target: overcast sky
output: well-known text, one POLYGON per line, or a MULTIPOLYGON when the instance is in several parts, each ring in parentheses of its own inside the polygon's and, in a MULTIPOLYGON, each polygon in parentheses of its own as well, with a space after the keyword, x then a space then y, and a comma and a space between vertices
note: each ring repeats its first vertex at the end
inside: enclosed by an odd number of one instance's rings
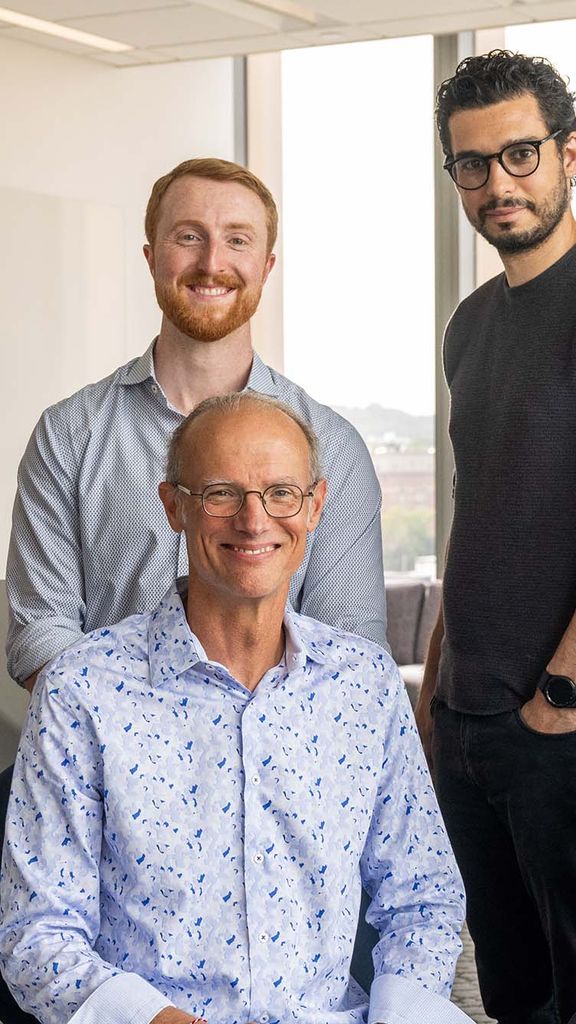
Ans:
POLYGON ((432 413, 434 405, 433 304, 432 37, 420 37, 289 51, 283 53, 284 150, 283 215, 285 251, 285 371, 320 400, 336 405, 365 406, 373 402, 417 413, 432 413))

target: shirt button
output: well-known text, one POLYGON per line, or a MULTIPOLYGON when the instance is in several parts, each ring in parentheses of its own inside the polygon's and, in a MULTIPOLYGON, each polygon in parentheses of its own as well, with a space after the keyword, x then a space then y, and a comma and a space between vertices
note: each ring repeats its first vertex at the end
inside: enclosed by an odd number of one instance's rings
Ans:
POLYGON ((264 855, 260 852, 258 852, 254 854, 253 858, 253 862, 256 864, 262 864, 264 860, 264 855))
POLYGON ((259 784, 261 780, 259 775, 258 774, 254 774, 251 779, 251 780, 254 785, 258 785, 259 784))
POLYGON ((151 390, 155 395, 158 391, 158 385, 156 384, 152 384, 151 386, 151 390))
POLYGON ((263 932, 259 934, 258 938, 260 942, 265 943, 267 942, 269 938, 269 934, 265 932, 263 932))
POLYGON ((270 1020, 270 1016, 266 1013, 263 1013, 259 1018, 260 1024, 268 1024, 266 1023, 270 1020))

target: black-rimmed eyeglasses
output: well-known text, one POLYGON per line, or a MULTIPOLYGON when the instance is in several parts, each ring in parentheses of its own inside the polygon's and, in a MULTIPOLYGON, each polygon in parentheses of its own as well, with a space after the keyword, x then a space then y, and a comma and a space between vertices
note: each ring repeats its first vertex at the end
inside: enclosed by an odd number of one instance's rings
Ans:
POLYGON ((305 497, 313 497, 315 484, 310 485, 310 489, 304 493, 296 484, 279 483, 269 486, 262 492, 255 490, 243 490, 229 483, 217 483, 206 486, 202 492, 193 492, 178 482, 176 488, 189 496, 201 498, 203 510, 210 516, 221 518, 232 518, 240 511, 248 494, 257 494, 267 514, 273 518, 289 518, 297 515, 301 510, 305 497))
POLYGON ((536 171, 540 162, 540 147, 546 142, 557 137, 564 129, 560 128, 541 140, 533 140, 519 141, 505 146, 501 151, 491 154, 470 153, 457 159, 447 158, 443 165, 459 188, 473 190, 483 187, 488 182, 491 161, 496 159, 507 173, 515 177, 527 177, 536 171))

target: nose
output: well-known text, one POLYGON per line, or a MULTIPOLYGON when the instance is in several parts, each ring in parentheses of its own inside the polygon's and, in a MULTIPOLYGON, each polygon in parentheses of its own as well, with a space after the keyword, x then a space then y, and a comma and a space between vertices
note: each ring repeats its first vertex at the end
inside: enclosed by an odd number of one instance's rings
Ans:
POLYGON ((488 191, 490 195, 501 196, 514 191, 515 186, 514 184, 515 180, 513 175, 509 174, 496 157, 493 157, 489 163, 489 175, 485 187, 488 191))
POLYGON ((223 264, 223 259, 222 248, 216 239, 207 239, 202 247, 200 256, 199 269, 207 275, 212 275, 220 273, 224 269, 223 264))
POLYGON ((235 524, 238 530, 254 535, 258 535, 265 531, 268 527, 269 521, 269 517, 264 507, 261 495, 256 491, 246 491, 243 504, 240 510, 235 517, 235 524))

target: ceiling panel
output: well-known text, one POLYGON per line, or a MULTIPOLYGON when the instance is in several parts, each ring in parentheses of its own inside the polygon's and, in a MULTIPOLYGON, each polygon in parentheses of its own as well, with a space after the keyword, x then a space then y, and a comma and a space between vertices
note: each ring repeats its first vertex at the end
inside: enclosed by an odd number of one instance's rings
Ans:
POLYGON ((401 35, 453 32, 477 28, 487 28, 530 21, 576 18, 576 0, 409 0, 314 0, 298 0, 299 4, 317 15, 317 26, 264 9, 245 0, 4 0, 19 12, 63 23, 71 27, 129 44, 133 49, 123 54, 111 54, 74 43, 0 23, 0 39, 15 39, 119 67, 270 51, 303 46, 326 45, 401 35))
POLYGON ((278 48, 280 40, 284 41, 287 37, 279 34, 267 34, 262 36, 232 40, 220 40, 195 43, 186 43, 173 46, 155 48, 156 52, 163 53, 165 61, 203 59, 217 57, 242 55, 246 53, 272 52, 278 48))
MULTIPOLYGON (((428 0, 411 0, 410 4, 402 3, 402 0, 393 0, 387 7, 386 15, 377 20, 368 20, 362 24, 366 27, 385 24, 392 21, 408 19, 415 21, 422 17, 457 18, 471 12, 477 11, 480 17, 485 10, 497 9, 502 15, 502 5, 501 0, 442 0, 436 3, 432 3, 428 0)), ((503 17, 507 16, 508 6, 503 17)))
POLYGON ((186 42, 197 42, 268 34, 268 29, 251 21, 228 15, 199 4, 187 4, 183 6, 123 14, 65 19, 67 25, 88 32, 131 44, 137 47, 174 45, 186 42))
POLYGON ((48 20, 60 21, 80 16, 115 14, 121 12, 134 12, 178 6, 189 6, 186 0, 3 0, 2 6, 24 14, 48 20))
POLYGON ((576 18, 576 0, 522 0, 522 5, 530 10, 525 10, 526 20, 531 20, 537 16, 538 20, 552 20, 570 18, 576 18))
MULTIPOLYGON (((400 0, 349 0, 314 0, 312 5, 315 10, 330 19, 346 23, 360 24, 360 23, 385 19, 396 13, 400 13, 408 7, 407 3, 402 4, 400 0)), ((434 7, 433 0, 429 6, 434 7)))
MULTIPOLYGON (((443 34, 455 31, 455 16, 451 13, 443 13, 435 14, 431 13, 426 15, 404 17, 382 22, 371 26, 382 38, 425 33, 430 34, 443 34)), ((524 23, 527 19, 526 12, 521 10, 519 6, 512 7, 503 12, 501 5, 486 7, 481 10, 472 10, 460 12, 457 17, 457 31, 463 31, 496 27, 512 24, 524 23)))

